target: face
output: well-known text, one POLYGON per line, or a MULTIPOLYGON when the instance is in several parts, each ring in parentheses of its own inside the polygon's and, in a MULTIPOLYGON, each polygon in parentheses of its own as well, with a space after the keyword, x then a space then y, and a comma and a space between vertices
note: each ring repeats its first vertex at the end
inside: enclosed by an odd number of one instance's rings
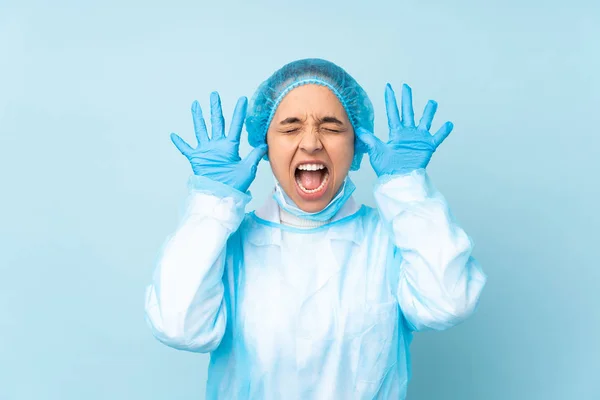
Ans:
POLYGON ((344 108, 336 96, 327 87, 309 84, 295 88, 286 95, 278 107, 267 133, 268 155, 272 170, 281 187, 300 209, 306 212, 318 212, 325 208, 337 193, 348 173, 354 154, 354 131, 344 108))

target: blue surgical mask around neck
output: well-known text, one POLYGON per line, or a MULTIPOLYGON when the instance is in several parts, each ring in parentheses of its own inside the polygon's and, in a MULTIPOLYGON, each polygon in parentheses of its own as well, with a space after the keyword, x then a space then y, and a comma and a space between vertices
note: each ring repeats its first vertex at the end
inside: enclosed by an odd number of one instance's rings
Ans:
POLYGON ((273 197, 282 209, 291 214, 297 217, 322 222, 330 220, 341 208, 352 194, 356 187, 349 177, 346 178, 339 191, 329 204, 322 210, 317 212, 311 213, 301 210, 287 195, 277 181, 276 184, 275 191, 273 197))

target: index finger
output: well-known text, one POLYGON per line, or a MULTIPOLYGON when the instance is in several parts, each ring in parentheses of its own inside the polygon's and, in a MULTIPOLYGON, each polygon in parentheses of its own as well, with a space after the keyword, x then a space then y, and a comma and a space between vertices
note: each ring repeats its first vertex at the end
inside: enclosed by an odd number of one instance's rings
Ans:
POLYGON ((412 90, 407 84, 403 84, 402 91, 402 123, 404 127, 415 127, 414 118, 414 114, 412 100, 412 90))
POLYGON ((221 101, 218 92, 211 92, 210 100, 211 104, 211 125, 212 131, 211 140, 224 138, 224 118, 223 118, 221 101))
POLYGON ((198 101, 194 101, 191 108, 193 120, 195 135, 197 139, 199 146, 209 141, 205 122, 203 117, 201 108, 198 101))
POLYGON ((231 141, 235 143, 239 143, 242 129, 244 122, 246 114, 248 102, 247 98, 245 96, 239 98, 237 102, 232 120, 227 138, 231 141))
POLYGON ((396 139, 401 129, 401 122, 398 108, 396 100, 395 94, 389 82, 386 86, 385 95, 385 100, 386 110, 388 122, 388 126, 390 131, 390 135, 389 139, 392 140, 396 139))

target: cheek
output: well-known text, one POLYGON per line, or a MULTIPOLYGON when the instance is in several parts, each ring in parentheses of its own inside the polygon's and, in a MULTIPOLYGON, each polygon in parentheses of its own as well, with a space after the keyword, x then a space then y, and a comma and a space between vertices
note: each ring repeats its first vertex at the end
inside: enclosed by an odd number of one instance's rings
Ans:
POLYGON ((330 140, 327 147, 327 151, 332 161, 337 168, 345 169, 349 167, 351 163, 354 156, 354 137, 353 135, 349 137, 335 137, 330 140))
POLYGON ((268 156, 270 164, 274 174, 279 178, 283 173, 287 174, 291 160, 293 155, 293 151, 291 151, 290 146, 286 144, 286 140, 277 139, 273 139, 269 140, 269 137, 267 142, 268 146, 268 156))

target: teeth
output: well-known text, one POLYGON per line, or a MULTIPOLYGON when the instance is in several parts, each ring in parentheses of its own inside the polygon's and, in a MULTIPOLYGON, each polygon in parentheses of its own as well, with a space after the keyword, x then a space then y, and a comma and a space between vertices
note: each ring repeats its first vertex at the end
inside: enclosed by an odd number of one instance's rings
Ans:
POLYGON ((321 164, 303 164, 299 166, 298 167, 299 170, 304 170, 313 171, 320 170, 325 168, 325 166, 321 164))
POLYGON ((299 178, 295 180, 302 191, 308 194, 316 193, 324 188, 328 181, 329 175, 327 172, 318 188, 310 190, 305 188, 302 184, 299 178))

